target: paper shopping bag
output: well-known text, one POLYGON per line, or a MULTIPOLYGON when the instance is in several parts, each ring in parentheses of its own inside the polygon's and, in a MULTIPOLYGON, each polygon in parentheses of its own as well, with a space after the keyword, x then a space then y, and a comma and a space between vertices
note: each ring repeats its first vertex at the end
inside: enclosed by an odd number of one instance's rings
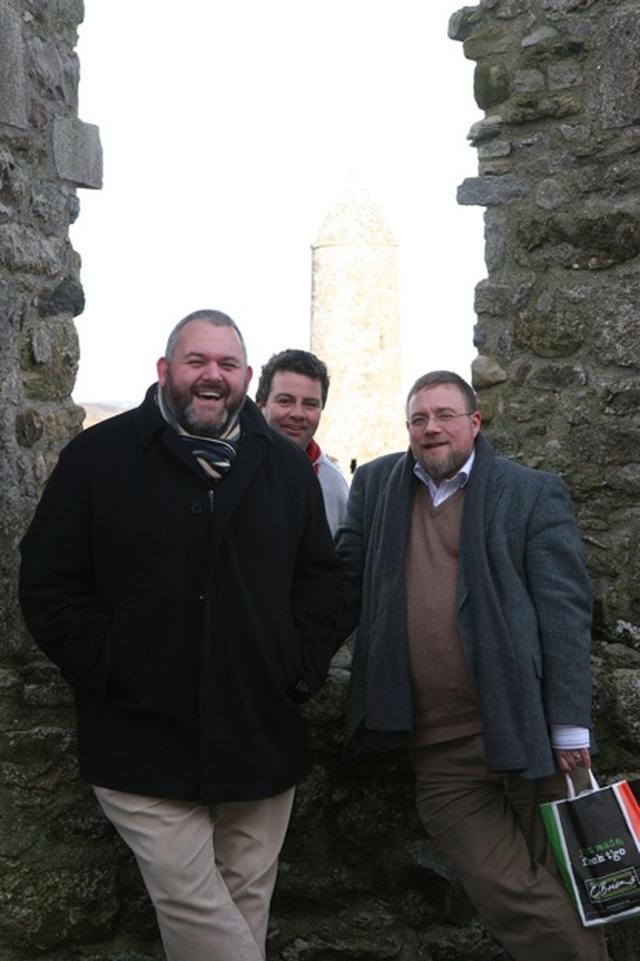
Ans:
POLYGON ((569 798, 541 805, 541 812, 547 833, 564 881, 585 926, 603 924, 621 920, 640 913, 640 809, 627 782, 623 781, 600 787, 590 771, 592 788, 576 796, 571 779, 567 777, 569 798))

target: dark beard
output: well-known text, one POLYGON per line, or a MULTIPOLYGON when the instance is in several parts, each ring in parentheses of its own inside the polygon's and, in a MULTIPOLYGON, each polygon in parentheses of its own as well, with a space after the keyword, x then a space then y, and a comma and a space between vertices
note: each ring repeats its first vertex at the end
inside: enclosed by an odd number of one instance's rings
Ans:
POLYGON ((231 418, 235 411, 224 409, 216 421, 203 421, 195 415, 190 403, 178 405, 174 411, 174 415, 180 426, 188 432, 195 435, 212 439, 216 439, 221 437, 231 418))
POLYGON ((217 439, 221 437, 228 425, 242 405, 236 405, 224 408, 216 420, 203 420, 196 415, 193 408, 193 400, 190 393, 180 392, 176 390, 170 374, 168 374, 163 390, 165 400, 179 426, 187 432, 194 435, 211 439, 217 439))

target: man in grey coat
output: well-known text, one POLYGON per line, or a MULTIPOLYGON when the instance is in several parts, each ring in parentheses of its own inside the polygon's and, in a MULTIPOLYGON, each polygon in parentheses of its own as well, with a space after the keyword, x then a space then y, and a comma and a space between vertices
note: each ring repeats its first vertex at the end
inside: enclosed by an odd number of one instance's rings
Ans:
POLYGON ((344 634, 358 628, 347 709, 346 756, 407 746, 416 774, 416 804, 424 827, 449 858, 488 929, 515 961, 546 957, 559 961, 605 961, 607 954, 603 933, 583 928, 563 886, 546 840, 538 805, 566 795, 565 773, 583 787, 591 759, 591 586, 585 567, 584 550, 566 486, 559 477, 499 458, 480 433, 481 417, 473 389, 455 373, 437 370, 418 379, 407 397, 408 453, 384 456, 357 469, 352 482, 346 521, 338 533, 337 548, 348 568, 344 634))

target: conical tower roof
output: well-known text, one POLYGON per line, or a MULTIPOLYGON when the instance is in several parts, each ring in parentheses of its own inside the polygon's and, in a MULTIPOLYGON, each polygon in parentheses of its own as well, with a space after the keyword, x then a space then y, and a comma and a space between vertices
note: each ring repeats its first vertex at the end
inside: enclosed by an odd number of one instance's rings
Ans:
POLYGON ((393 233, 365 187, 353 175, 348 178, 341 198, 335 206, 330 210, 321 226, 316 239, 312 247, 342 246, 357 245, 375 246, 380 245, 397 246, 393 233))

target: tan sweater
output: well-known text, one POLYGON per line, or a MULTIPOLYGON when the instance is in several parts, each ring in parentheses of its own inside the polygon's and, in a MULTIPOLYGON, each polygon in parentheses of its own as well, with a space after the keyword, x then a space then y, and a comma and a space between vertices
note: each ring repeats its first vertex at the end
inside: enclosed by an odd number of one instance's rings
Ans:
POLYGON ((464 488, 460 489, 435 509, 427 487, 421 483, 414 500, 410 534, 406 557, 407 609, 409 656, 413 699, 414 727, 412 746, 417 747, 479 733, 482 729, 482 721, 457 629, 456 598, 459 535, 464 501, 464 488))

